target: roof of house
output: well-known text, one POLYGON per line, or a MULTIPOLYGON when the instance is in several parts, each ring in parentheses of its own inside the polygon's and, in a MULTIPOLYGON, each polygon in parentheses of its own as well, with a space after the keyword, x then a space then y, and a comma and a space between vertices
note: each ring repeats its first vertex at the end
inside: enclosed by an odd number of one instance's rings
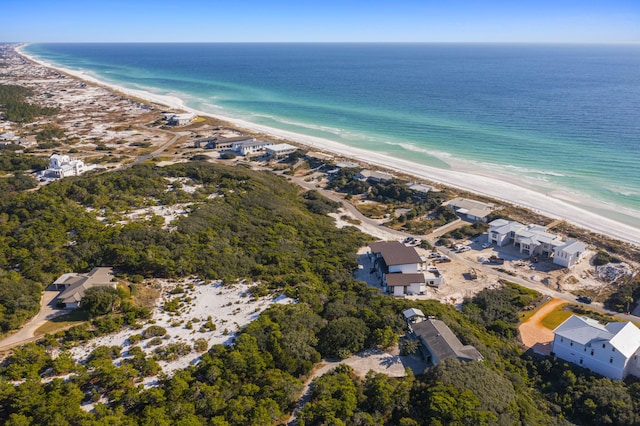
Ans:
POLYGON ((376 242, 369 244, 371 249, 374 254, 380 254, 383 258, 387 266, 422 263, 422 260, 414 247, 408 247, 397 241, 392 241, 390 242, 376 242))
POLYGON ((386 281, 388 286, 407 286, 418 283, 423 284, 426 282, 424 274, 420 273, 393 273, 389 274, 386 274, 386 281))
POLYGON ((279 144, 276 144, 269 147, 268 146, 268 150, 276 152, 287 151, 292 149, 296 149, 298 148, 294 146, 289 144, 283 143, 279 144))
POLYGON ((554 330, 554 334, 571 340, 584 346, 590 343, 595 343, 608 342, 617 350, 628 358, 634 354, 640 346, 640 330, 632 322, 614 322, 610 323, 605 326, 592 319, 581 316, 572 315, 554 330))
POLYGON ((403 312, 404 319, 408 320, 416 316, 426 318, 426 317, 423 312, 419 309, 415 308, 411 308, 406 310, 403 312))
POLYGON ((429 191, 433 191, 434 188, 428 185, 415 183, 409 183, 408 185, 410 190, 411 190, 422 193, 428 193, 429 191))
POLYGON ((245 147, 250 147, 263 146, 274 145, 274 143, 269 141, 255 140, 243 140, 245 141, 240 141, 236 143, 233 144, 235 145, 245 147))
POLYGON ((66 304, 80 302, 86 291, 90 288, 100 286, 110 286, 115 287, 115 283, 112 281, 113 273, 112 268, 102 267, 97 267, 87 274, 65 274, 53 283, 68 285, 68 287, 58 295, 57 299, 66 304), (64 276, 67 276, 66 281, 60 282, 64 276))
POLYGON ((464 209, 471 210, 475 209, 482 210, 493 210, 496 206, 493 204, 485 203, 473 200, 458 197, 449 201, 447 204, 457 209, 464 209))
POLYGON ((370 178, 382 181, 386 181, 391 180, 395 178, 395 176, 387 173, 371 170, 367 169, 363 169, 358 175, 364 178, 368 179, 370 178))
POLYGON ((336 163, 336 167, 341 169, 344 168, 358 168, 361 166, 357 163, 345 161, 343 161, 341 162, 336 163))
POLYGON ((426 345, 431 354, 441 361, 448 358, 457 358, 463 360, 481 360, 483 357, 476 348, 470 345, 463 345, 445 323, 439 320, 432 319, 428 319, 411 325, 413 331, 426 345))
POLYGON ((581 242, 574 240, 570 240, 572 241, 568 241, 562 245, 557 247, 557 251, 562 251, 570 254, 574 254, 580 252, 585 252, 587 248, 585 244, 581 242))
POLYGON ((511 232, 515 232, 523 228, 525 226, 518 222, 512 221, 508 221, 500 219, 493 221, 489 224, 491 232, 496 232, 500 234, 507 234, 511 232))

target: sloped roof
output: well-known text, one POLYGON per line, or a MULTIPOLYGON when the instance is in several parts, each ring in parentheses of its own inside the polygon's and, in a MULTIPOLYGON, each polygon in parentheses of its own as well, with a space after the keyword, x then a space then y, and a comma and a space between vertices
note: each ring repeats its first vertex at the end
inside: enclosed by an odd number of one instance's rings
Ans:
MULTIPOLYGON (((97 267, 87 274, 72 276, 63 283, 69 286, 58 295, 57 299, 66 304, 80 302, 86 291, 90 288, 100 286, 106 286, 115 287, 116 283, 112 282, 113 272, 112 268, 101 267, 97 267)), ((68 276, 72 274, 64 274, 68 276)), ((61 277, 56 282, 60 281, 61 277)))
POLYGON ((403 313, 404 318, 407 320, 417 316, 421 317, 426 318, 426 317, 423 312, 419 309, 415 308, 406 309, 403 313))
POLYGON ((640 346, 640 330, 632 322, 628 322, 624 323, 609 323, 605 328, 615 336, 609 341, 611 345, 628 358, 632 356, 637 351, 640 346))
POLYGON ((475 209, 482 210, 493 210, 495 207, 495 205, 459 197, 449 201, 447 204, 452 207, 459 209, 464 209, 471 210, 475 209))
POLYGON ((569 339, 582 345, 586 345, 591 342, 608 342, 617 350, 628 358, 636 352, 640 346, 640 329, 630 322, 614 322, 610 323, 605 326, 594 320, 580 316, 573 315, 555 329, 553 334, 569 339))
POLYGON ((374 242, 369 245, 374 254, 381 254, 387 266, 422 263, 422 260, 414 247, 408 247, 397 241, 392 241, 390 242, 374 242))
POLYGON ((406 286, 418 283, 423 284, 426 282, 424 274, 420 273, 393 273, 389 274, 386 274, 386 281, 388 286, 406 286))
POLYGON ((439 320, 431 319, 426 320, 412 325, 413 332, 420 338, 427 347, 431 354, 441 361, 450 358, 457 358, 463 360, 481 360, 483 357, 476 348, 470 345, 463 345, 445 323, 439 320))
POLYGON ((568 241, 562 245, 557 247, 557 251, 562 251, 567 253, 572 254, 579 252, 585 252, 587 248, 585 244, 576 240, 570 240, 572 241, 568 241))

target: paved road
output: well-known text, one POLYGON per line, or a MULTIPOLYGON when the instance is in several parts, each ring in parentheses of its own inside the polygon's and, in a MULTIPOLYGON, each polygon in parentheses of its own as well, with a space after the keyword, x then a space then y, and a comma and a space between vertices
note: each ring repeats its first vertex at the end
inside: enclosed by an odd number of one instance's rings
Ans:
POLYGON ((17 332, 7 337, 0 341, 0 352, 11 348, 34 340, 36 330, 45 323, 53 318, 69 312, 70 310, 55 309, 55 298, 59 295, 60 291, 55 291, 45 290, 41 298, 39 313, 28 322, 17 332))
POLYGON ((155 157, 159 155, 172 145, 181 137, 189 134, 189 132, 177 132, 159 129, 157 130, 162 132, 174 136, 170 140, 162 145, 156 150, 149 154, 138 157, 131 165, 139 164, 151 158, 155 157))

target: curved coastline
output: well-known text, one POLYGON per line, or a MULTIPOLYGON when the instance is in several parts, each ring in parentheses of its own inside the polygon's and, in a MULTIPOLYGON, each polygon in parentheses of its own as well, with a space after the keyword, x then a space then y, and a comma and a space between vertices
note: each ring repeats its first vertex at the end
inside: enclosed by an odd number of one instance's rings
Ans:
POLYGON ((107 87, 123 94, 166 106, 170 108, 188 111, 196 114, 215 118, 226 121, 237 127, 292 141, 308 147, 333 153, 345 157, 349 157, 376 166, 483 195, 508 203, 526 208, 549 217, 563 219, 575 225, 631 243, 640 245, 640 229, 577 206, 565 200, 571 198, 561 191, 551 194, 540 193, 507 180, 508 176, 491 176, 465 171, 447 170, 419 164, 406 160, 392 157, 384 154, 348 146, 328 139, 305 135, 249 122, 245 120, 197 110, 189 107, 178 97, 154 94, 147 91, 132 89, 104 82, 81 71, 68 69, 43 61, 24 52, 25 44, 15 48, 16 52, 31 61, 86 81, 107 87))

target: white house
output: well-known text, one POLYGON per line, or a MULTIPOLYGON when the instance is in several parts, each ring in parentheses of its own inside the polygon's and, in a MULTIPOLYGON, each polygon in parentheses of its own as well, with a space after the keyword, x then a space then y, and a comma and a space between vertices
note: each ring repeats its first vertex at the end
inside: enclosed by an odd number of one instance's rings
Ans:
POLYGON ((56 299, 58 304, 70 309, 75 309, 79 307, 81 300, 88 289, 95 287, 103 287, 116 288, 117 284, 113 279, 113 272, 112 268, 104 267, 96 267, 87 274, 66 273, 57 279, 52 285, 56 290, 62 290, 56 299))
POLYGON ((370 181, 376 183, 386 183, 391 180, 395 179, 395 176, 387 173, 371 170, 365 169, 360 172, 354 176, 354 179, 362 181, 370 181))
POLYGON ((554 263, 569 268, 583 258, 587 249, 585 244, 575 240, 571 240, 560 246, 558 246, 553 249, 554 257, 554 263))
POLYGON ((421 310, 412 308, 403 312, 409 331, 409 335, 421 343, 421 352, 426 361, 434 365, 448 358, 456 358, 463 361, 478 361, 484 358, 475 347, 470 345, 463 345, 447 325, 443 322, 432 317, 425 317, 421 310))
POLYGON ((163 113, 163 117, 168 120, 168 124, 176 126, 184 126, 192 123, 196 116, 194 114, 188 113, 179 114, 163 113))
POLYGON ((426 283, 424 274, 420 273, 391 273, 389 274, 385 274, 385 284, 389 291, 395 296, 399 296, 424 294, 426 291, 426 283))
POLYGON ((231 149, 238 152, 242 155, 246 155, 251 154, 257 152, 264 151, 266 147, 273 146, 275 143, 268 141, 264 141, 252 139, 246 140, 236 141, 238 142, 233 142, 231 149))
POLYGON ((85 172, 94 168, 93 166, 87 166, 82 160, 71 158, 67 155, 55 154, 51 154, 49 165, 45 171, 45 175, 61 178, 69 176, 77 176, 85 172))
POLYGON ((424 267, 424 262, 417 252, 414 247, 408 247, 397 241, 389 242, 374 242, 369 245, 376 267, 381 274, 404 273, 416 273, 424 267))
POLYGON ((420 257, 414 247, 409 247, 397 241, 390 242, 375 242, 370 244, 371 251, 370 255, 374 263, 374 267, 382 282, 383 289, 397 296, 424 294, 428 286, 436 287, 444 284, 445 278, 434 266, 426 267, 426 260, 420 257))
POLYGON ((614 322, 603 325, 594 320, 585 317, 573 315, 554 330, 554 337, 552 354, 564 360, 589 369, 594 372, 615 380, 622 380, 630 374, 640 378, 640 362, 638 358, 640 350, 640 330, 632 322, 614 322))
POLYGON ((538 255, 552 257, 554 262, 561 266, 568 267, 573 265, 583 257, 586 250, 585 244, 577 241, 564 242, 560 236, 558 236, 547 232, 546 227, 538 225, 524 225, 518 222, 501 219, 497 219, 489 223, 489 229, 488 234, 489 242, 494 243, 498 246, 503 246, 510 244, 518 248, 520 252, 532 256, 538 255))
POLYGON ((487 220, 487 216, 497 207, 493 204, 485 203, 473 200, 462 198, 456 198, 444 204, 451 207, 459 216, 475 222, 479 221, 486 222, 487 220))
POLYGON ((277 158, 284 157, 294 152, 298 149, 297 147, 286 143, 277 144, 270 146, 265 146, 265 151, 266 155, 270 157, 277 158))

